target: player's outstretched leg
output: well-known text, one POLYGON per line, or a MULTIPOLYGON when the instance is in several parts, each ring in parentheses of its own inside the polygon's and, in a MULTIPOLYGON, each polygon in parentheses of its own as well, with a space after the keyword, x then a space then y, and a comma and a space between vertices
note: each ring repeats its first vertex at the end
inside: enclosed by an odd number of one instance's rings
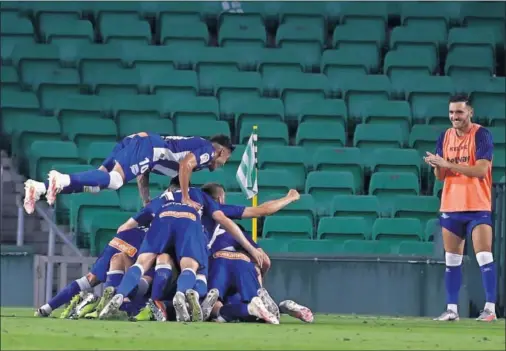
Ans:
POLYGON ((91 313, 95 310, 98 305, 100 298, 92 293, 88 293, 83 299, 81 303, 76 307, 76 312, 77 318, 82 318, 86 316, 87 314, 91 313))
POLYGON ((284 300, 279 305, 279 309, 282 314, 287 314, 304 322, 309 323, 313 323, 314 317, 312 311, 308 308, 304 306, 300 305, 295 302, 291 300, 284 300))
POLYGON ((202 310, 203 321, 207 321, 210 318, 212 310, 214 306, 218 300, 219 296, 219 291, 216 289, 211 289, 207 294, 201 306, 202 310))
POLYGON ((253 317, 263 320, 267 323, 272 324, 279 324, 278 318, 268 311, 268 310, 259 297, 255 297, 248 303, 241 302, 237 303, 227 304, 220 308, 218 319, 217 317, 216 321, 219 322, 246 321, 250 320, 252 316, 253 317))
POLYGON ((41 196, 46 194, 46 187, 44 183, 29 179, 24 183, 25 187, 24 188, 25 192, 24 203, 24 208, 27 214, 32 214, 35 209, 35 203, 39 200, 41 196))
POLYGON ((98 308, 103 306, 99 314, 99 319, 106 319, 111 317, 118 312, 124 299, 124 296, 120 294, 114 294, 114 287, 109 287, 104 290, 104 292, 98 308))
POLYGON ((279 320, 280 316, 280 312, 279 309, 277 305, 269 294, 265 288, 259 288, 257 294, 259 298, 260 296, 260 298, 269 311, 271 313, 277 317, 279 320))

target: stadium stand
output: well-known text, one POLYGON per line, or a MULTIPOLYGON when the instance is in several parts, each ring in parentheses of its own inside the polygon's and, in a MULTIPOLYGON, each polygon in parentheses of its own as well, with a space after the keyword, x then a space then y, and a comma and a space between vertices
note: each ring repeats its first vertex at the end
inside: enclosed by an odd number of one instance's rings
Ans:
MULTIPOLYGON (((51 167, 67 172, 97 167, 121 137, 140 131, 208 137, 217 133, 231 135, 238 148, 222 171, 194 173, 192 180, 197 185, 213 180, 222 183, 228 191, 228 203, 247 204, 234 177, 253 125, 258 125, 260 201, 267 200, 296 187, 303 194, 300 201, 260 223, 261 246, 271 252, 299 252, 430 255, 441 187, 421 159, 425 152, 434 150, 437 138, 448 125, 448 95, 459 91, 470 94, 475 111, 475 121, 491 129, 495 143, 493 179, 499 182, 506 170, 505 118, 505 2, 479 2, 245 2, 231 8, 227 2, 54 2, 1 2, 1 102, 2 148, 8 148, 24 175, 43 180, 51 167)), ((56 206, 59 221, 69 223, 81 246, 96 254, 115 232, 118 225, 141 206, 134 184, 116 193, 62 195, 56 206)), ((166 186, 167 180, 152 176, 151 192, 159 192, 166 186)), ((250 231, 251 221, 240 221, 250 231)))

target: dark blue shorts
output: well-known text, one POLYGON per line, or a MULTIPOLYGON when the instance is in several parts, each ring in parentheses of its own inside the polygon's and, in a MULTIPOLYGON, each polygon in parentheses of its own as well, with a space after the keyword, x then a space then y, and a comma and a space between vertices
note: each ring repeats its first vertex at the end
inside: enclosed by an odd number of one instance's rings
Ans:
POLYGON ((95 275, 99 281, 104 282, 106 281, 107 273, 109 270, 111 258, 117 253, 123 252, 131 258, 132 262, 136 261, 139 251, 140 246, 145 236, 145 232, 141 229, 137 228, 133 228, 119 233, 114 237, 104 249, 94 264, 90 272, 95 275))
POLYGON ((250 302, 253 297, 257 296, 257 292, 260 287, 254 263, 250 262, 249 259, 245 259, 246 255, 236 252, 231 252, 219 251, 213 255, 210 261, 209 279, 208 286, 209 290, 214 288, 218 289, 221 302, 228 296, 236 294, 240 294, 242 302, 250 302))
POLYGON ((466 212, 447 212, 441 213, 440 218, 440 226, 448 230, 461 238, 465 238, 471 234, 474 228, 478 225, 482 224, 486 224, 492 227, 492 215, 490 211, 470 211, 466 212))
POLYGON ((167 207, 167 211, 161 213, 153 221, 139 250, 139 254, 146 253, 153 253, 157 254, 168 253, 173 253, 175 261, 179 262, 184 257, 188 257, 192 258, 198 262, 200 270, 204 270, 208 263, 208 258, 205 239, 200 221, 182 217, 162 216, 165 213, 171 213, 175 214, 180 213, 188 213, 183 211, 178 211, 173 208, 167 207))

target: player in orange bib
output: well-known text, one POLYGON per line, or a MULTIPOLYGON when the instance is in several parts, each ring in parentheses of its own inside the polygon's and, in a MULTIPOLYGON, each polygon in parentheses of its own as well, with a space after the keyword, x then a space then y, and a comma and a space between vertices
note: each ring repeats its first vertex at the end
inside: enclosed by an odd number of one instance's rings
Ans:
POLYGON ((445 253, 446 269, 445 278, 447 297, 447 310, 434 320, 441 321, 454 321, 459 319, 457 306, 459 291, 462 279, 462 264, 464 245, 467 236, 472 235, 474 250, 481 270, 486 299, 485 308, 476 320, 490 322, 497 319, 495 311, 496 291, 496 271, 492 253, 492 235, 491 196, 492 179, 491 172, 492 166, 493 144, 491 133, 486 129, 471 121, 473 110, 466 96, 452 96, 449 105, 449 118, 453 126, 442 133, 438 140, 435 155, 428 152, 424 159, 426 163, 433 167, 436 178, 444 182, 441 202, 440 217, 445 253))

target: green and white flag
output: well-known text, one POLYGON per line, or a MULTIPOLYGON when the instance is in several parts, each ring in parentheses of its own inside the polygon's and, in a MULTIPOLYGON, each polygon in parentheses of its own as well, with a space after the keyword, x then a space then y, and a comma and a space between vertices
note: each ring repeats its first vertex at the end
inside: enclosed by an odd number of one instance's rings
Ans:
POLYGON ((253 133, 250 137, 237 172, 236 178, 243 192, 249 200, 258 193, 257 173, 256 144, 257 134, 253 133))

